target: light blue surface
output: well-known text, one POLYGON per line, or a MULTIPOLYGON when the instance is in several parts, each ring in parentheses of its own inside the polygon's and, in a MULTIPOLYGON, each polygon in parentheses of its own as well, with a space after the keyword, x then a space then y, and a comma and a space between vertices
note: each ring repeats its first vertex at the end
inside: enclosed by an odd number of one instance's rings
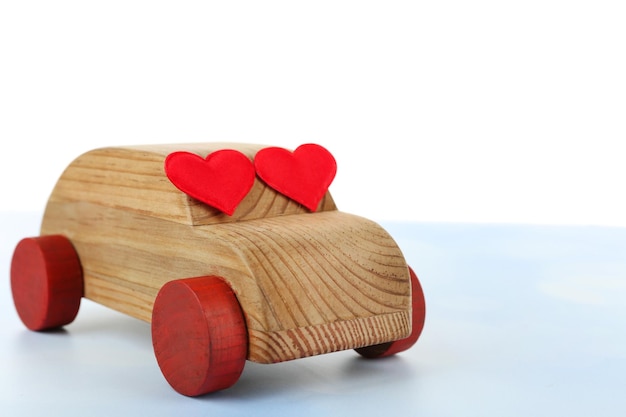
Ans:
POLYGON ((37 234, 41 214, 0 213, 0 333, 0 416, 62 415, 67 416, 169 416, 178 415, 365 416, 395 415, 416 416, 626 416, 626 229, 618 228, 432 224, 382 224, 398 242, 423 285, 427 303, 427 321, 421 340, 409 351, 386 360, 368 361, 349 351, 273 365, 247 364, 240 381, 231 389, 201 398, 186 398, 172 391, 161 375, 152 352, 149 325, 85 300, 76 321, 58 333, 35 333, 25 330, 13 309, 9 285, 9 263, 14 245, 23 237, 37 234))

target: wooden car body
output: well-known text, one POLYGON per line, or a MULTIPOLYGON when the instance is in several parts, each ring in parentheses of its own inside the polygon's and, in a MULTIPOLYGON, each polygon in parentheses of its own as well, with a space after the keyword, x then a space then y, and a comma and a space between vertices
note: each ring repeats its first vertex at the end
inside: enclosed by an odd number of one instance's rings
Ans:
POLYGON ((248 339, 247 360, 263 363, 272 363, 336 351, 380 344, 405 338, 411 334, 412 309, 410 273, 403 254, 389 234, 373 221, 339 211, 328 192, 314 213, 269 187, 257 178, 251 190, 231 217, 186 195, 171 184, 163 170, 164 159, 172 152, 183 150, 205 156, 219 149, 235 148, 252 159, 261 146, 252 145, 209 143, 104 148, 87 152, 72 162, 60 177, 48 201, 41 228, 41 235, 64 235, 72 242, 83 270, 84 297, 149 323, 158 291, 168 282, 182 278, 217 276, 225 280, 236 296, 244 316, 248 339))

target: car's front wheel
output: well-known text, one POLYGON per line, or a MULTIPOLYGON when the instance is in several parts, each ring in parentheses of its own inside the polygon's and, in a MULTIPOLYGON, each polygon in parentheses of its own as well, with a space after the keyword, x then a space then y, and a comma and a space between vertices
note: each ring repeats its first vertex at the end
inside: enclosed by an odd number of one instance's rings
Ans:
POLYGON ((189 396, 197 396, 231 387, 239 378, 245 365, 248 345, 246 325, 242 310, 234 293, 226 282, 220 278, 211 276, 170 281, 162 287, 156 298, 152 315, 152 336, 155 355, 159 366, 166 380, 179 393, 189 396))

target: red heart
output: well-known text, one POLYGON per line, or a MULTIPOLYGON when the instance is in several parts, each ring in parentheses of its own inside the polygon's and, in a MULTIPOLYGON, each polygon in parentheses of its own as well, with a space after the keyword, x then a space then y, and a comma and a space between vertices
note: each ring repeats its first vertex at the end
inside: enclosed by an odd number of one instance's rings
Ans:
POLYGON ((185 193, 232 216, 237 206, 253 186, 255 175, 254 166, 247 156, 236 150, 225 149, 211 153, 204 159, 198 155, 187 152, 175 152, 168 155, 165 161, 165 171, 167 176, 176 187, 185 193))
POLYGON ((335 159, 328 150, 319 145, 313 144, 305 144, 298 147, 293 153, 285 149, 277 147, 264 148, 257 153, 254 160, 257 173, 261 179, 274 189, 305 206, 312 211, 316 211, 319 203, 324 196, 335 176, 337 167, 335 159))

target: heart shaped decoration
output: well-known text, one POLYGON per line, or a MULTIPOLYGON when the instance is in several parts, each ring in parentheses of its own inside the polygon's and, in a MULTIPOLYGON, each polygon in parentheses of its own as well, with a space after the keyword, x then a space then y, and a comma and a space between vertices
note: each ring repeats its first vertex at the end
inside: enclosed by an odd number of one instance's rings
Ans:
POLYGON ((211 153, 205 158, 189 152, 175 152, 168 155, 165 161, 165 171, 168 178, 177 188, 190 196, 222 211, 232 216, 236 208, 253 186, 255 178, 255 170, 251 161, 242 153, 235 150, 225 149, 211 153))
POLYGON ((334 158, 329 151, 317 144, 305 144, 298 147, 293 153, 288 150, 277 147, 264 148, 256 154, 254 162, 258 176, 271 187, 290 198, 298 202, 312 211, 316 211, 319 203, 326 193, 336 174, 337 166, 334 158))

